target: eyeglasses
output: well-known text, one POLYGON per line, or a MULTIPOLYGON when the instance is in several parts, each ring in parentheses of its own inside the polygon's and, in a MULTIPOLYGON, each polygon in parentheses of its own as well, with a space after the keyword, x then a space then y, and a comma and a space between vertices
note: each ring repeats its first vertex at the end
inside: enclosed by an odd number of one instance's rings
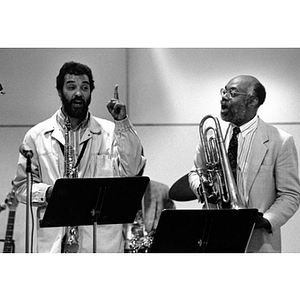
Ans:
POLYGON ((220 93, 221 96, 224 97, 225 97, 230 100, 239 95, 247 95, 247 93, 243 93, 235 91, 236 90, 230 90, 232 89, 226 90, 225 88, 221 88, 220 93))

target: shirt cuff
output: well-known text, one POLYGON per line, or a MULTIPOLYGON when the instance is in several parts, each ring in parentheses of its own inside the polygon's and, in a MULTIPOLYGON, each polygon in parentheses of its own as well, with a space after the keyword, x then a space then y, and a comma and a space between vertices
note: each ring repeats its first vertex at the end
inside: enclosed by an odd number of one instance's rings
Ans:
POLYGON ((37 187, 36 185, 36 189, 33 189, 32 194, 32 201, 35 206, 43 206, 47 203, 46 200, 46 194, 47 190, 50 186, 50 185, 42 183, 39 183, 37 187))
POLYGON ((116 125, 115 130, 118 132, 125 132, 130 130, 134 127, 133 126, 128 117, 127 115, 126 118, 120 121, 115 120, 115 127, 116 125))

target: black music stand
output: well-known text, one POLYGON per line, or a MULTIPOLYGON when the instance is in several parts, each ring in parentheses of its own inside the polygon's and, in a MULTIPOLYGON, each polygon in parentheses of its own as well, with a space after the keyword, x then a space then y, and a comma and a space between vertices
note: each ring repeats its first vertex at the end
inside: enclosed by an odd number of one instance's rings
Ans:
POLYGON ((258 209, 224 209, 220 210, 214 209, 209 210, 201 209, 179 209, 175 210, 164 210, 161 214, 152 245, 149 253, 241 253, 246 252, 253 230, 258 209))
POLYGON ((120 177, 98 178, 63 178, 56 180, 51 197, 43 218, 40 223, 40 227, 61 227, 87 225, 93 225, 93 252, 96 252, 96 231, 97 225, 110 224, 114 224, 133 223, 134 219, 139 208, 146 188, 149 182, 149 177, 141 176, 135 177, 120 177))

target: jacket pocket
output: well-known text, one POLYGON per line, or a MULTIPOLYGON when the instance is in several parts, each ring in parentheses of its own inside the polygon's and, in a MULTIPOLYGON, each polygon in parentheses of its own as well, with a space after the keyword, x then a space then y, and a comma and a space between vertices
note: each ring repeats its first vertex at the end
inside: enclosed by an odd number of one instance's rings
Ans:
POLYGON ((113 165, 112 160, 109 155, 96 155, 95 158, 95 162, 94 177, 112 177, 113 175, 113 165))

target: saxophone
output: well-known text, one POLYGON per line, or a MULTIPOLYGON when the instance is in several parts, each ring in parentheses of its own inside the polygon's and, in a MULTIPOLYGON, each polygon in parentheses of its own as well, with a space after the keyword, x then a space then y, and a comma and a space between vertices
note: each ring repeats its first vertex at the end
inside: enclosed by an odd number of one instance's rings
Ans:
POLYGON ((139 210, 136 215, 134 222, 131 224, 125 224, 124 228, 125 234, 125 243, 124 252, 127 253, 148 253, 152 245, 155 233, 155 230, 152 230, 152 231, 148 233, 145 229, 144 220, 142 212, 142 210, 139 210))
MULTIPOLYGON (((66 124, 65 133, 65 137, 64 160, 64 178, 78 178, 78 170, 75 164, 75 151, 73 139, 72 140, 73 136, 71 132, 71 124, 69 119, 66 124)), ((79 247, 78 238, 78 226, 71 226, 65 228, 65 234, 62 245, 62 253, 74 253, 78 252, 79 247)))

